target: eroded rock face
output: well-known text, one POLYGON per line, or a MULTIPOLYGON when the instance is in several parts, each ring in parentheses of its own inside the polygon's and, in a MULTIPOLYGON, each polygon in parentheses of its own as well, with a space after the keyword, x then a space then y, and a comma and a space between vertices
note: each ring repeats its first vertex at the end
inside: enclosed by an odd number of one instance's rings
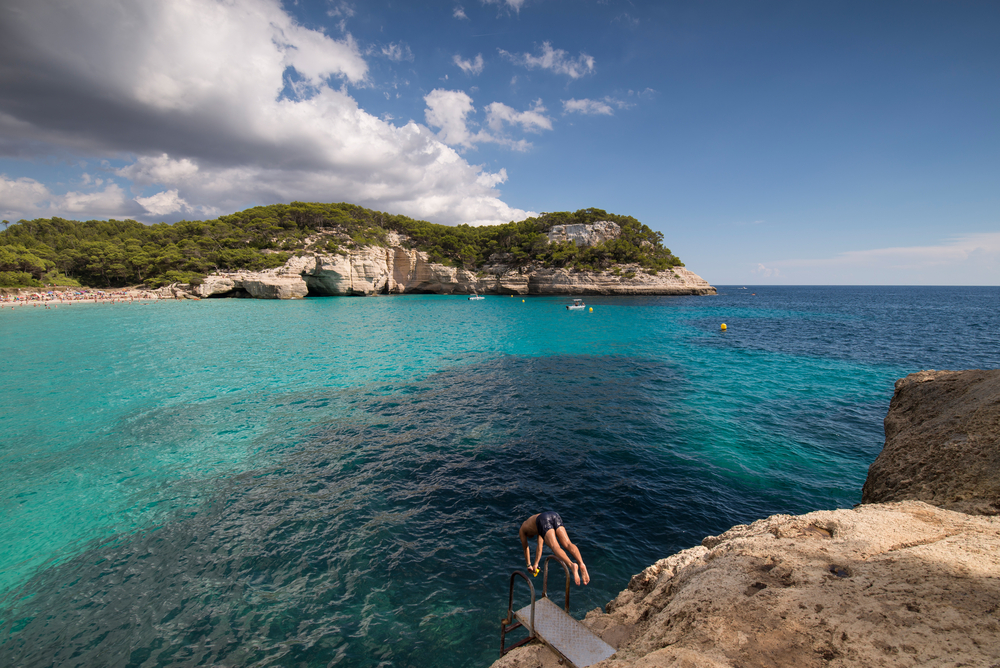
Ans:
POLYGON ((364 247, 344 255, 319 253, 293 257, 281 268, 257 272, 220 273, 208 276, 203 283, 190 289, 198 297, 229 297, 244 293, 255 298, 276 299, 301 299, 309 294, 321 296, 364 296, 377 294, 428 293, 440 294, 469 293, 474 289, 482 289, 476 275, 468 271, 429 262, 425 254, 399 247, 364 247))
POLYGON ((863 490, 863 503, 909 500, 920 500, 936 506, 973 514, 1000 515, 1000 370, 970 370, 966 371, 921 371, 899 380, 884 423, 886 438, 884 448, 870 468, 863 490))
POLYGON ((717 292, 704 279, 681 266, 651 276, 636 266, 619 267, 616 272, 575 272, 563 269, 519 269, 501 265, 488 266, 476 273, 463 269, 430 262, 425 253, 396 245, 387 247, 368 246, 341 254, 315 253, 292 257, 280 268, 257 272, 218 273, 208 276, 202 284, 188 288, 189 293, 201 298, 245 296, 268 299, 297 299, 308 295, 339 296, 386 294, 468 294, 474 291, 482 294, 651 295, 709 295, 717 292))
POLYGON ((599 243, 617 238, 620 234, 621 230, 620 226, 610 221, 600 221, 590 224, 555 225, 547 233, 550 243, 572 241, 579 247, 589 247, 599 243))
MULTIPOLYGON (((854 668, 858 666, 996 665, 1000 654, 1000 518, 965 515, 912 500, 898 503, 863 505, 851 510, 821 511, 799 516, 776 515, 704 540, 704 544, 663 559, 633 578, 628 588, 607 605, 607 613, 596 608, 583 622, 619 651, 611 658, 594 666, 601 668, 704 667, 767 666, 777 668, 854 668)), ((536 668, 547 653, 520 648, 494 664, 494 668, 536 668)))
POLYGON ((698 295, 715 294, 716 290, 699 276, 682 267, 676 267, 672 270, 659 272, 654 276, 644 273, 637 267, 621 267, 618 272, 575 272, 564 269, 541 269, 531 272, 528 278, 528 294, 627 295, 653 295, 676 294, 698 295))

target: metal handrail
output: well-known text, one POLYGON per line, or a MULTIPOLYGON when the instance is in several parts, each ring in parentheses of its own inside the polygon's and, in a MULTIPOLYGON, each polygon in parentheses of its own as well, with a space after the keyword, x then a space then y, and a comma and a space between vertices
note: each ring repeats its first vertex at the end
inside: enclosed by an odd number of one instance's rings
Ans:
POLYGON ((504 656, 506 652, 526 643, 535 638, 534 627, 535 629, 535 601, 536 599, 534 587, 531 581, 525 573, 521 571, 514 571, 511 575, 510 579, 508 609, 507 616, 501 623, 501 640, 500 657, 504 656), (528 637, 506 649, 505 648, 505 637, 507 633, 521 626, 520 622, 510 625, 513 620, 513 589, 515 577, 519 576, 525 580, 530 588, 531 598, 530 624, 528 637))
MULTIPOLYGON (((507 616, 501 623, 501 640, 500 657, 504 656, 510 650, 527 643, 535 638, 535 610, 536 596, 534 587, 531 581, 523 571, 514 571, 510 577, 508 607, 507 616), (528 637, 516 643, 509 648, 505 646, 506 634, 522 626, 521 622, 512 624, 514 619, 513 608, 513 589, 515 580, 518 576, 525 580, 530 588, 531 598, 530 625, 528 629, 529 633, 528 637)), ((570 573, 568 567, 554 556, 547 556, 544 565, 543 588, 542 598, 547 598, 547 586, 549 566, 549 562, 553 560, 562 565, 566 574, 565 597, 565 611, 569 614, 570 590, 570 573)))
POLYGON ((570 588, 570 574, 569 569, 566 564, 560 561, 554 556, 548 556, 545 561, 544 567, 543 588, 542 598, 547 598, 547 588, 548 570, 549 562, 553 560, 562 565, 566 573, 565 598, 565 611, 569 614, 570 588))

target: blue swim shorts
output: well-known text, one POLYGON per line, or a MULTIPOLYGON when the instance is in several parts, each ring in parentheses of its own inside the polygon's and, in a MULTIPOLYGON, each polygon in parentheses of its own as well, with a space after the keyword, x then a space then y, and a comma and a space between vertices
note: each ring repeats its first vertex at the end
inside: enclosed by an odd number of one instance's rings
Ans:
POLYGON ((557 528, 563 526, 563 522, 559 514, 553 511, 548 511, 539 514, 536 519, 536 528, 538 535, 544 537, 548 530, 557 528))

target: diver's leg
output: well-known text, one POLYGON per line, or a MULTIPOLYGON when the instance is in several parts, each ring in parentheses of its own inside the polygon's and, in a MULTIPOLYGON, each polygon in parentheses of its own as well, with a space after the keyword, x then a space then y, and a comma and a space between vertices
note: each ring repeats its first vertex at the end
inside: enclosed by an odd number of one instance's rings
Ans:
MULTIPOLYGON (((556 530, 556 535, 562 547, 571 554, 573 558, 579 565, 583 583, 588 584, 590 580, 588 572, 578 548, 572 543, 564 526, 559 526, 556 530)), ((580 578, 577 578, 577 584, 580 584, 580 578)))
POLYGON ((557 529, 551 529, 546 532, 545 537, 545 542, 552 551, 555 557, 568 568, 573 575, 574 580, 577 585, 580 585, 581 581, 577 564, 573 562, 559 544, 557 537, 557 533, 564 530, 561 526, 557 529))

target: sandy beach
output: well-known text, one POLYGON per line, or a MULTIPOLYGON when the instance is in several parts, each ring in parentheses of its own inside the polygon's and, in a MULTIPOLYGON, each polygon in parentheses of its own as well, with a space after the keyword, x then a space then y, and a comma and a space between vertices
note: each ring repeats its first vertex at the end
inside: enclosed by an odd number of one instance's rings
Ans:
POLYGON ((173 299, 173 297, 165 297, 156 291, 140 288, 128 288, 108 290, 101 290, 86 288, 65 288, 48 290, 4 289, 0 294, 0 310, 27 307, 49 309, 78 304, 150 304, 163 299, 173 299))

